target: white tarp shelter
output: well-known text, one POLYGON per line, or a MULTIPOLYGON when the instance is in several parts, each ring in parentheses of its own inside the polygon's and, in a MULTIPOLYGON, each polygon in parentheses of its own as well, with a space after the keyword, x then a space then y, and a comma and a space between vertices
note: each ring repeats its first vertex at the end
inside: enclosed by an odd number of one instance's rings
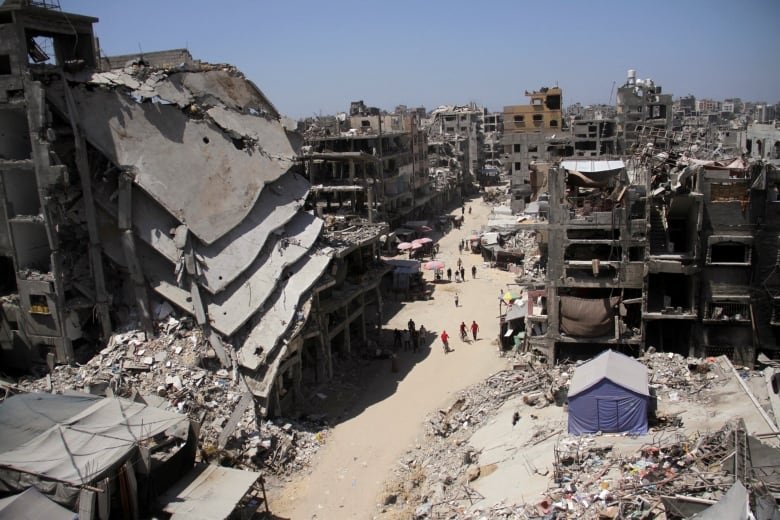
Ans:
POLYGON ((163 432, 186 440, 189 430, 189 419, 184 416, 120 398, 105 398, 82 395, 60 395, 31 393, 12 396, 0 404, 0 491, 18 491, 22 482, 31 482, 33 477, 66 484, 76 487, 94 482, 107 476, 134 453, 140 443, 163 432))

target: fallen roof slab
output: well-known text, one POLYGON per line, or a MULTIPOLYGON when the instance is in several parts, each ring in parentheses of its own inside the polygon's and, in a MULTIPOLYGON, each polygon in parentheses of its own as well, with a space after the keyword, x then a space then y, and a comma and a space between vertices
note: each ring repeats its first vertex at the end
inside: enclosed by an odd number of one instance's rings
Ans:
MULTIPOLYGON (((258 257, 251 268, 244 273, 226 290, 213 296, 210 302, 206 305, 210 323, 215 329, 226 336, 231 336, 263 306, 283 277, 285 270, 307 254, 319 235, 323 224, 322 220, 307 213, 299 213, 285 228, 285 234, 272 244, 268 244, 269 253, 258 257)), ((159 294, 186 311, 194 314, 190 292, 178 287, 173 279, 172 273, 155 273, 150 278, 150 283, 159 294)), ((144 270, 148 269, 149 263, 144 260, 144 270)))
POLYGON ((196 97, 206 96, 214 98, 229 108, 245 112, 253 110, 266 113, 275 118, 279 118, 279 113, 273 105, 251 81, 246 80, 243 76, 223 70, 213 70, 200 72, 185 72, 172 75, 170 80, 175 84, 180 84, 184 86, 196 97))
MULTIPOLYGON (((72 93, 79 109, 78 122, 88 140, 117 166, 132 168, 135 174, 134 181, 205 243, 209 245, 238 225, 252 209, 265 184, 276 181, 293 164, 294 152, 283 127, 278 121, 257 117, 260 122, 258 141, 262 146, 262 151, 254 151, 250 146, 239 150, 232 138, 211 121, 190 118, 176 106, 151 103, 139 103, 117 91, 96 88, 91 91, 76 87, 72 93)), ((51 101, 66 113, 64 101, 56 96, 50 96, 51 101)))
MULTIPOLYGON (((289 171, 275 182, 266 186, 252 210, 240 224, 211 245, 196 244, 195 248, 201 270, 199 283, 213 295, 223 290, 250 267, 261 251, 270 234, 286 225, 299 211, 308 192, 309 184, 304 177, 289 171)), ((132 198, 133 212, 132 217, 135 234, 175 266, 179 261, 182 252, 176 246, 172 232, 180 224, 173 216, 142 192, 136 191, 132 198)), ((116 204, 110 200, 115 188, 107 183, 99 183, 96 190, 96 199, 101 207, 116 218, 116 204)))
POLYGON ((290 269, 291 275, 282 289, 278 291, 267 310, 252 329, 238 354, 239 363, 243 366, 255 371, 265 360, 269 352, 273 350, 280 338, 293 322, 302 295, 312 288, 327 267, 331 259, 330 254, 320 253, 307 256, 290 269))

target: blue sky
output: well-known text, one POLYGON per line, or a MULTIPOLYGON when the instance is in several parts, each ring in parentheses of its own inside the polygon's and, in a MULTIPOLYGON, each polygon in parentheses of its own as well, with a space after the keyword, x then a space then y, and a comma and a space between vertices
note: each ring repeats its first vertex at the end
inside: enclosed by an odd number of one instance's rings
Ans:
POLYGON ((347 110, 351 100, 363 99, 368 105, 391 109, 400 104, 433 108, 441 104, 461 104, 473 101, 496 111, 509 104, 526 103, 524 91, 557 84, 564 89, 564 103, 607 103, 613 84, 622 85, 628 68, 636 69, 639 78, 651 78, 676 98, 687 94, 718 99, 730 97, 774 103, 780 100, 780 0, 688 0, 644 2, 622 0, 492 1, 362 0, 276 1, 150 0, 114 1, 60 0, 63 10, 101 18, 95 29, 103 52, 109 55, 187 47, 196 59, 235 64, 264 91, 281 112, 295 118, 347 110))

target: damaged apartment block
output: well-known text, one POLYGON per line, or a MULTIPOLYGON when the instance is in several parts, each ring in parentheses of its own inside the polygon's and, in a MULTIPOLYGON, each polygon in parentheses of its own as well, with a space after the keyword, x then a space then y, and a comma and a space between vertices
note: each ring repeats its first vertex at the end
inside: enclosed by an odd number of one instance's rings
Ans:
POLYGON ((541 352, 550 360, 574 356, 589 356, 608 345, 615 350, 638 351, 642 344, 642 324, 641 307, 644 283, 643 273, 646 247, 646 228, 643 185, 632 181, 623 161, 580 161, 562 161, 548 172, 549 204, 549 223, 543 227, 541 247, 548 251, 546 295, 538 294, 530 304, 539 305, 543 310, 529 313, 530 346, 541 352))
POLYGON ((714 356, 725 354, 741 364, 752 364, 760 350, 771 355, 778 350, 780 276, 778 271, 778 218, 770 192, 777 180, 776 170, 771 164, 747 162, 740 158, 719 161, 695 159, 674 151, 656 151, 650 143, 639 141, 641 153, 626 161, 562 161, 548 171, 550 202, 549 224, 541 225, 542 248, 548 250, 546 291, 528 304, 542 309, 528 314, 529 345, 552 359, 587 357, 607 346, 633 354, 651 347, 688 356, 714 356))
POLYGON ((334 118, 321 118, 309 122, 304 131, 305 143, 300 158, 311 187, 306 206, 325 220, 321 241, 332 250, 333 262, 316 287, 311 318, 302 332, 304 341, 302 350, 303 376, 306 382, 321 382, 333 376, 334 357, 344 357, 359 351, 373 355, 371 349, 383 321, 381 284, 392 267, 379 260, 382 249, 395 247, 390 229, 421 215, 440 201, 428 174, 426 135, 420 128, 415 114, 384 114, 360 101, 352 103, 349 117, 341 121, 334 118))
POLYGON ((115 69, 100 70, 92 30, 95 19, 29 5, 25 2, 7 2, 0 9, 0 219, 0 240, 3 296, 1 337, 3 366, 24 370, 37 361, 72 363, 84 346, 85 355, 110 336, 112 327, 139 324, 151 334, 154 315, 162 304, 175 306, 205 328, 215 366, 234 367, 246 396, 253 395, 261 413, 280 410, 285 399, 294 398, 302 378, 301 351, 304 329, 315 293, 335 252, 318 244, 323 221, 304 207, 310 183, 296 172, 297 151, 273 104, 234 67, 197 62, 185 52, 155 53, 116 65, 122 59, 107 59, 115 69))

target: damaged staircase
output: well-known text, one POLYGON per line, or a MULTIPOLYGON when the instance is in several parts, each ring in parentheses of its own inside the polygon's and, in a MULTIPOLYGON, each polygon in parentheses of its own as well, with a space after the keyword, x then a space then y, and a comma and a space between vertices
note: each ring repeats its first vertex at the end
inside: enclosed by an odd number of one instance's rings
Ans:
POLYGON ((650 226, 649 241, 651 254, 663 254, 668 252, 668 232, 666 227, 664 218, 658 208, 652 206, 650 214, 650 226))

